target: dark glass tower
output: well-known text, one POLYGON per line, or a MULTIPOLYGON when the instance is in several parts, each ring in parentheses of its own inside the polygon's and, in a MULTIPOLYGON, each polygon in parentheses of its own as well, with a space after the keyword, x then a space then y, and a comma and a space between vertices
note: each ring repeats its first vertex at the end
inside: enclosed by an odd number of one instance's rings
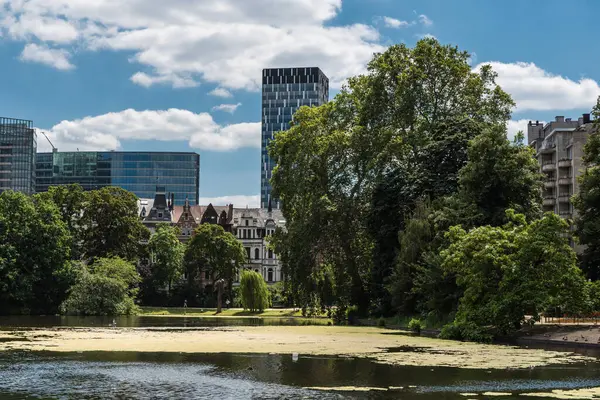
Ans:
MULTIPOLYGON (((288 130, 294 113, 302 106, 318 106, 327 102, 329 97, 329 80, 319 68, 284 68, 264 69, 262 77, 262 139, 261 146, 262 150, 261 161, 261 208, 267 208, 271 194, 271 186, 270 181, 274 163, 270 158, 267 151, 269 142, 273 139, 276 132, 288 130)), ((277 199, 272 199, 273 207, 279 208, 277 199)))
POLYGON ((0 192, 7 190, 19 191, 28 194, 34 193, 35 187, 35 161, 37 144, 36 139, 36 135, 32 121, 0 117, 0 192))
POLYGON ((86 190, 92 190, 107 186, 116 186, 128 190, 140 198, 154 199, 157 186, 164 187, 165 191, 174 195, 176 205, 183 205, 188 197, 190 204, 196 205, 199 201, 199 181, 200 159, 199 154, 191 152, 180 153, 168 152, 66 152, 38 153, 36 165, 36 192, 42 192, 47 191, 49 186, 63 185, 75 183, 79 184, 86 190))

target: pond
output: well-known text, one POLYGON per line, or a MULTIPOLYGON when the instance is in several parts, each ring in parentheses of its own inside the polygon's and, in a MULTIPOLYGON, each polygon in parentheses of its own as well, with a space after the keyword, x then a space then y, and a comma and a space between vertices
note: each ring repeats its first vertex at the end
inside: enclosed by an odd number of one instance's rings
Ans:
POLYGON ((322 325, 323 321, 319 319, 275 317, 222 317, 200 316, 181 317, 177 316, 145 316, 102 317, 53 316, 0 316, 0 329, 10 329, 20 327, 42 328, 57 327, 110 327, 114 321, 117 327, 137 328, 152 327, 182 327, 186 328, 226 326, 260 326, 273 325, 277 326, 312 325, 322 325))
MULTIPOLYGON (((521 369, 474 369, 393 365, 386 365, 367 358, 281 354, 190 354, 158 352, 115 352, 109 351, 69 352, 12 350, 0 352, 0 399, 213 399, 397 399, 415 400, 452 399, 549 399, 553 397, 541 395, 559 389, 600 388, 600 363, 592 362, 521 369), (538 397, 525 397, 524 394, 538 394, 538 397)), ((35 326, 50 327, 59 325, 66 326, 107 326, 109 321, 101 319, 70 320, 33 317, 37 322, 35 326)), ((179 318, 141 317, 129 320, 132 325, 125 325, 125 320, 119 320, 125 326, 157 326, 152 321, 171 324, 179 318)), ((247 322, 226 318, 214 324, 242 324, 247 322)), ((399 347, 388 349, 397 354, 418 350, 399 347)), ((586 349, 586 355, 597 357, 598 353, 586 349)), ((11 326, 25 326, 13 319, 11 326)), ((13 329, 6 326, 7 319, 1 322, 5 329, 13 329)), ((590 397, 562 397, 567 398, 594 398, 590 397)))

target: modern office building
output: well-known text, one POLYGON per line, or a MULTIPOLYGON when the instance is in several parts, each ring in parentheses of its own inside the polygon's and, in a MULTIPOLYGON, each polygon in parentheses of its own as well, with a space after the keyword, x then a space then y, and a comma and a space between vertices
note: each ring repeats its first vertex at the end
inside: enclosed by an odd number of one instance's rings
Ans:
MULTIPOLYGON (((329 80, 319 68, 284 68, 264 69, 262 77, 262 139, 261 146, 262 150, 261 157, 261 207, 267 209, 271 193, 270 179, 275 163, 269 156, 267 151, 269 142, 273 139, 276 132, 288 130, 294 113, 302 106, 318 106, 327 102, 329 97, 329 80)), ((279 209, 277 200, 273 199, 273 206, 279 209)))
POLYGON ((34 193, 35 187, 35 164, 37 143, 36 136, 32 121, 17 119, 0 117, 0 192, 7 190, 19 191, 28 194, 34 193))
POLYGON ((36 164, 36 192, 46 192, 50 186, 78 183, 86 190, 92 190, 107 186, 117 186, 132 192, 140 198, 154 198, 157 186, 163 187, 166 192, 174 196, 174 204, 181 205, 185 203, 186 198, 193 204, 198 204, 199 198, 199 182, 200 160, 199 154, 191 152, 110 152, 64 152, 38 153, 36 164))
POLYGON ((583 114, 583 116, 575 120, 561 116, 557 116, 554 121, 545 124, 538 122, 529 122, 527 135, 529 144, 535 149, 541 172, 545 175, 543 194, 543 211, 551 211, 565 218, 574 218, 575 212, 570 198, 579 191, 578 178, 584 171, 583 158, 583 148, 594 126, 590 118, 590 114, 583 114))

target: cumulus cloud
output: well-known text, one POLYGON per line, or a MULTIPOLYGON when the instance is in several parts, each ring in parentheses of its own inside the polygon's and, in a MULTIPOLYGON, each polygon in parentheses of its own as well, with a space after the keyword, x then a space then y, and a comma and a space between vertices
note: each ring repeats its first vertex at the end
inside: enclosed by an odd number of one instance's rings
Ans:
POLYGON ((256 208, 260 207, 260 195, 230 195, 232 196, 210 197, 200 197, 199 202, 201 205, 205 205, 212 204, 215 206, 225 206, 231 204, 237 208, 244 208, 247 206, 250 208, 256 208))
POLYGON ((236 104, 222 104, 212 107, 212 111, 222 111, 227 112, 233 114, 237 109, 239 107, 243 104, 242 103, 238 103, 236 104))
POLYGON ((494 71, 498 73, 497 83, 512 96, 517 105, 516 112, 531 110, 552 110, 591 109, 600 94, 600 87, 596 81, 588 78, 582 78, 575 80, 548 72, 532 63, 520 62, 512 63, 489 62, 476 65, 475 70, 479 69, 482 65, 487 64, 491 65, 494 71))
POLYGON ((387 17, 383 17, 383 22, 386 27, 390 28, 394 28, 399 29, 397 28, 407 27, 414 24, 414 22, 405 21, 389 17, 385 16, 387 17))
POLYGON ((20 56, 21 61, 40 63, 61 70, 70 70, 76 67, 69 62, 69 55, 67 51, 60 49, 52 49, 46 46, 32 43, 26 45, 20 56))
POLYGON ((343 0, 175 0, 166 2, 161 0, 103 0, 89 1, 67 0, 4 0, 5 7, 0 9, 0 20, 10 21, 0 26, 4 32, 14 31, 10 37, 28 41, 66 43, 77 40, 78 49, 123 51, 141 69, 131 77, 132 82, 146 87, 160 84, 178 87, 191 87, 203 82, 217 83, 222 89, 257 90, 260 86, 261 69, 267 66, 289 67, 300 64, 320 66, 329 77, 332 89, 337 89, 346 78, 364 72, 365 66, 375 52, 385 50, 379 43, 379 34, 373 27, 361 24, 333 26, 325 24, 340 12, 343 0))
MULTIPOLYGON (((49 129, 47 133, 54 145, 63 151, 76 150, 115 150, 120 148, 122 141, 133 140, 189 141, 190 147, 210 151, 226 151, 246 147, 260 147, 260 123, 245 123, 222 126, 216 123, 208 113, 201 113, 197 114, 187 110, 176 109, 139 111, 131 109, 95 116, 89 116, 78 120, 63 121, 49 129)), ((50 151, 50 146, 44 138, 38 137, 39 151, 50 151)))
MULTIPOLYGON (((521 119, 519 120, 509 120, 507 124, 507 135, 510 141, 512 142, 519 131, 522 131, 525 137, 525 140, 527 140, 527 126, 529 121, 533 121, 530 119, 521 119)), ((540 121, 542 124, 546 122, 540 121)))
POLYGON ((233 94, 229 91, 226 89, 219 87, 215 88, 215 89, 208 93, 209 95, 219 97, 225 98, 229 98, 233 97, 233 94))

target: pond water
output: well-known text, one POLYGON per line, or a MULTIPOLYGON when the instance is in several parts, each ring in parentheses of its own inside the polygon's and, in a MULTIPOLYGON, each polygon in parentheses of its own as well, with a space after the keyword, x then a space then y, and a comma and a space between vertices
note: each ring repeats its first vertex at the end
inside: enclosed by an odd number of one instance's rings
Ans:
POLYGON ((117 327, 139 328, 150 327, 185 327, 189 328, 200 327, 234 326, 286 325, 284 326, 323 324, 322 320, 313 320, 306 318, 266 317, 222 317, 200 316, 192 317, 152 316, 95 317, 59 316, 0 316, 0 329, 11 329, 19 327, 44 328, 55 327, 107 327, 115 322, 117 327))
MULTIPOLYGON (((522 370, 470 370, 466 369, 394 366, 379 364, 367 359, 353 358, 307 356, 300 354, 296 361, 291 354, 280 355, 232 354, 203 354, 107 352, 65 353, 9 351, 0 353, 0 399, 248 399, 398 399, 414 400, 490 398, 507 399, 528 399, 520 394, 535 392, 548 392, 554 389, 575 389, 589 387, 600 387, 600 363, 593 363, 545 367, 522 370), (386 391, 346 392, 326 391, 311 389, 317 387, 353 387, 392 388, 386 391), (483 392, 505 392, 511 395, 494 397, 482 396, 483 392), (463 396, 464 393, 476 393, 480 396, 463 396)), ((58 319, 35 317, 36 323, 27 326, 107 326, 113 319, 58 319)), ((179 318, 139 317, 134 319, 118 320, 123 326, 170 327, 179 318)), ((240 321, 228 318, 221 321, 202 321, 211 324, 253 324, 247 317, 240 321)), ((12 319, 11 326, 24 326, 23 322, 12 319)), ((0 324, 5 329, 9 329, 5 318, 0 324)), ((587 355, 599 355, 586 349, 587 355)), ((406 349, 391 349, 400 352, 406 349)))

